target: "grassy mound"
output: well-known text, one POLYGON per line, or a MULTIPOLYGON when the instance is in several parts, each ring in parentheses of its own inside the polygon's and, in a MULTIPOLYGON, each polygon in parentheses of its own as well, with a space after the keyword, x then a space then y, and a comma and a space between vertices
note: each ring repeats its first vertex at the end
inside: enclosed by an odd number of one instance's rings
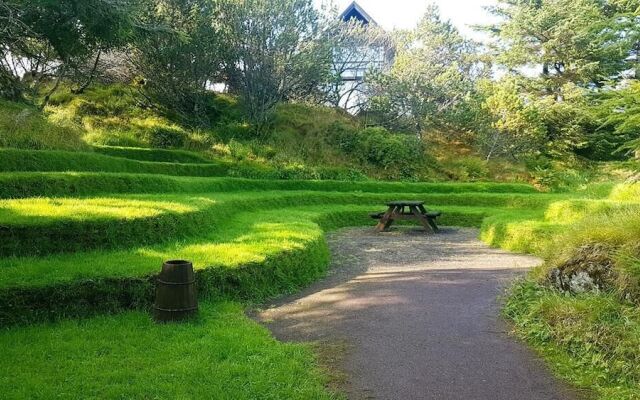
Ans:
POLYGON ((0 173, 0 198, 17 198, 51 196, 82 196, 124 193, 211 193, 239 191, 290 190, 307 190, 331 192, 409 193, 516 193, 520 194, 537 193, 531 185, 519 184, 485 183, 399 183, 368 181, 359 182, 282 180, 260 179, 176 177, 146 174, 74 172, 70 173, 12 172, 14 173, 0 173))
POLYGON ((0 100, 0 148, 7 147, 30 149, 88 150, 88 146, 81 140, 82 132, 71 124, 49 120, 39 110, 32 106, 0 100))
POLYGON ((388 131, 379 127, 366 127, 369 121, 332 108, 305 104, 282 104, 275 110, 273 123, 267 136, 257 137, 234 96, 220 95, 212 96, 211 105, 214 117, 207 126, 197 128, 181 123, 179 118, 160 114, 156 108, 144 106, 145 100, 137 96, 135 88, 122 85, 95 85, 76 95, 63 84, 61 89, 54 93, 44 111, 21 104, 0 101, 0 147, 40 150, 91 150, 91 145, 97 153, 140 161, 158 162, 205 163, 211 159, 238 164, 233 175, 253 178, 357 180, 367 177, 384 179, 477 181, 481 180, 526 181, 532 179, 524 167, 505 160, 487 162, 468 148, 439 146, 438 140, 427 139, 426 146, 412 134, 388 131))
POLYGON ((635 196, 619 196, 634 191, 634 187, 617 187, 610 197, 632 200, 625 202, 606 200, 598 204, 583 201, 575 202, 562 213, 552 210, 552 217, 564 218, 567 222, 556 225, 561 227, 543 245, 546 263, 534 271, 528 279, 515 287, 508 299, 505 313, 516 325, 518 334, 525 338, 547 356, 558 373, 578 386, 596 390, 599 399, 634 399, 638 397, 640 347, 638 343, 640 319, 637 309, 640 298, 640 203, 635 196), (577 210, 582 210, 582 215, 576 215, 577 210))
POLYGON ((201 164, 187 164, 139 161, 86 152, 44 151, 37 151, 6 149, 0 149, 0 171, 36 171, 40 172, 63 171, 76 171, 85 172, 89 171, 102 172, 124 172, 158 174, 185 176, 222 176, 227 175, 231 164, 222 162, 201 164))

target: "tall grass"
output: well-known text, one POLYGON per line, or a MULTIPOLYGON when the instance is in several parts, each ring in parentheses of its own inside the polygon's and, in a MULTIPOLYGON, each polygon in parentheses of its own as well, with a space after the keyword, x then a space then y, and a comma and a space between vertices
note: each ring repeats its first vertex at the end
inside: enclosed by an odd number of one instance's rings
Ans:
POLYGON ((0 100, 0 147, 9 147, 25 149, 34 149, 87 150, 88 146, 81 140, 82 133, 77 127, 70 123, 55 123, 48 120, 39 110, 31 106, 0 100))

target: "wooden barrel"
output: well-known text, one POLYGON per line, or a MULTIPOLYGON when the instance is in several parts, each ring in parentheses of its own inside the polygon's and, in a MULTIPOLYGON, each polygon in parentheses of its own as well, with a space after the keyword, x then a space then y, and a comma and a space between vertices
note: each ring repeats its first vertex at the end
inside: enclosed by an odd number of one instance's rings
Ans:
POLYGON ((182 321, 196 314, 198 309, 197 296, 194 271, 191 262, 182 260, 171 260, 163 263, 161 271, 157 278, 156 295, 154 306, 154 317, 157 322, 182 321))

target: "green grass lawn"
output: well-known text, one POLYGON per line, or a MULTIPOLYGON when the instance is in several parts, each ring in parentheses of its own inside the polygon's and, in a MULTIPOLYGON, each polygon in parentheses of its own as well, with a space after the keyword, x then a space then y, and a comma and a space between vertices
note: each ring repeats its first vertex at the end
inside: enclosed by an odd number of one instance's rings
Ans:
POLYGON ((3 355, 0 359, 0 384, 3 399, 65 399, 72 398, 95 399, 197 399, 328 399, 336 397, 325 389, 321 371, 310 348, 304 345, 279 343, 271 337, 268 331, 243 315, 243 305, 228 302, 214 303, 205 302, 200 305, 199 319, 185 324, 156 325, 146 312, 128 312, 113 316, 103 316, 85 320, 36 325, 0 331, 0 345, 3 355))
POLYGON ((640 304, 639 219, 638 186, 603 185, 572 193, 538 193, 529 185, 485 183, 404 183, 279 180, 197 176, 217 164, 193 158, 189 153, 151 152, 141 149, 105 148, 68 158, 64 152, 0 151, 0 165, 9 166, 0 173, 0 290, 0 341, 4 350, 0 383, 6 398, 138 398, 330 398, 321 369, 316 366, 312 352, 306 346, 278 344, 266 331, 242 315, 245 305, 297 290, 322 276, 330 260, 323 234, 339 227, 373 225, 367 213, 384 210, 386 200, 423 199, 429 208, 444 211, 440 224, 479 227, 481 239, 494 246, 541 255, 548 261, 508 297, 506 315, 514 321, 518 333, 538 348, 553 365, 557 373, 580 386, 597 389, 601 399, 634 398, 640 375, 634 367, 640 356, 633 333, 640 320, 631 306, 640 304), (147 312, 153 298, 154 278, 163 260, 181 257, 193 261, 203 308, 199 319, 186 325, 153 325, 147 312), (573 256, 575 250, 595 242, 607 245, 617 274, 611 291, 576 298, 548 289, 547 270, 573 256))

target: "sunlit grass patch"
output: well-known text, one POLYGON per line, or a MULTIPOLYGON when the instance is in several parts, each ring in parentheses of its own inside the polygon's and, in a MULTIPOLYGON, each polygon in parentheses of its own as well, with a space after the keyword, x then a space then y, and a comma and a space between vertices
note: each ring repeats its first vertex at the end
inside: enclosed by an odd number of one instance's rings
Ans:
POLYGON ((129 312, 114 316, 98 317, 82 321, 71 321, 11 329, 0 332, 0 347, 4 350, 0 361, 0 385, 5 399, 32 398, 197 398, 234 399, 326 399, 334 397, 326 390, 310 348, 304 345, 278 343, 267 330, 245 317, 241 306, 234 303, 201 303, 199 319, 186 324, 154 324, 146 312, 129 312))
POLYGON ((619 201, 640 202, 640 183, 633 184, 624 184, 616 185, 609 196, 609 199, 619 201))
POLYGON ((29 198, 31 199, 0 200, 0 224, 18 224, 23 225, 42 224, 58 219, 78 221, 101 219, 109 219, 113 220, 146 218, 155 216, 165 213, 184 213, 196 211, 198 208, 192 205, 182 203, 162 201, 148 201, 118 198, 95 198, 83 199, 61 198, 29 198))

